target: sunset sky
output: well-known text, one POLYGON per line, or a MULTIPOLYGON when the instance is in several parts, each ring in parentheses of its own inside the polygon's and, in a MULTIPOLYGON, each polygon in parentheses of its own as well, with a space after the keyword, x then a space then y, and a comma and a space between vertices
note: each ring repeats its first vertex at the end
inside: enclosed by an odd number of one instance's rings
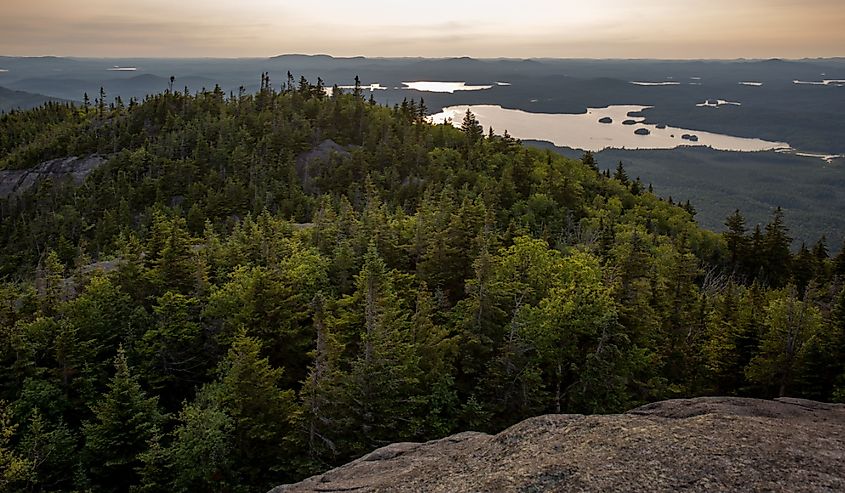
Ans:
POLYGON ((107 57, 260 57, 288 53, 324 53, 340 56, 418 56, 656 58, 787 58, 845 56, 845 0, 530 0, 499 2, 492 0, 428 0, 417 3, 392 0, 344 1, 216 0, 3 0, 0 19, 0 55, 50 55, 107 57))

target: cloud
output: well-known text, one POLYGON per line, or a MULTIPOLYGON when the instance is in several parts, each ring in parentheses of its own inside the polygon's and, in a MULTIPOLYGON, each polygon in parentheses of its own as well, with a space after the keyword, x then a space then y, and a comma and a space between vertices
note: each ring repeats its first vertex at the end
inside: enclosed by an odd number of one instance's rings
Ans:
POLYGON ((687 0, 683 1, 647 0, 525 0, 498 4, 487 0, 430 0, 414 6, 393 0, 370 0, 365 3, 329 0, 280 4, 279 0, 184 0, 178 3, 171 0, 31 0, 10 2, 0 19, 0 54, 56 54, 84 56, 262 56, 284 52, 324 52, 338 55, 413 56, 508 56, 716 58, 788 56, 828 56, 845 54, 845 13, 840 0, 687 0))

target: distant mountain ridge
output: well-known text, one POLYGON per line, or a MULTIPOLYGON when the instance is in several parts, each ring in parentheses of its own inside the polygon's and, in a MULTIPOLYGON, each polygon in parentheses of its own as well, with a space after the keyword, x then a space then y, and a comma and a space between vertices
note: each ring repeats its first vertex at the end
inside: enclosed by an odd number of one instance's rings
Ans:
POLYGON ((0 87, 0 113, 9 111, 15 109, 28 109, 36 107, 48 101, 62 102, 66 100, 41 94, 15 90, 0 87))

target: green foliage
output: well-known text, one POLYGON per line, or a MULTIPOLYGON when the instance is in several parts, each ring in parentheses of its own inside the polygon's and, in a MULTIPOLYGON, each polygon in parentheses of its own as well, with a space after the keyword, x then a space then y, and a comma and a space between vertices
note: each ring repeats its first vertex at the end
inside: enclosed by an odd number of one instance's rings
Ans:
POLYGON ((11 422, 11 418, 6 401, 0 401, 0 486, 4 489, 22 485, 30 478, 34 466, 32 462, 21 456, 12 448, 12 439, 14 438, 17 427, 11 422))
POLYGON ((161 396, 182 396, 189 395, 194 385, 208 369, 208 361, 202 351, 204 343, 202 329, 197 320, 197 299, 169 291, 158 299, 153 308, 155 323, 137 341, 135 352, 143 370, 143 376, 149 387, 161 396))
POLYGON ((218 404, 232 419, 231 445, 234 455, 240 460, 233 474, 241 484, 270 486, 285 479, 285 468, 292 457, 287 443, 297 411, 293 391, 280 389, 277 385, 283 370, 271 367, 267 359, 260 356, 260 341, 241 332, 234 340, 226 358, 220 363, 218 382, 219 388, 213 391, 218 404))
POLYGON ((466 429, 498 431, 526 417, 549 412, 614 412, 659 399, 719 393, 765 397, 784 394, 826 400, 845 398, 844 254, 829 259, 824 241, 793 254, 780 210, 766 227, 748 230, 739 210, 729 217, 724 235, 701 230, 694 221, 695 207, 663 201, 620 167, 614 177, 600 173, 591 153, 576 161, 522 146, 508 135, 486 134, 471 113, 460 128, 426 123, 424 104, 408 100, 392 109, 364 102, 359 92, 326 96, 320 85, 290 78, 279 93, 263 74, 260 93, 227 96, 218 88, 191 94, 171 90, 128 105, 50 106, 0 117, 0 167, 27 168, 49 158, 100 153, 108 160, 78 187, 46 181, 0 203, 0 398, 4 399, 0 452, 5 490, 257 491, 314 474, 397 440, 425 441, 466 429))
MULTIPOLYGON (((619 410, 627 403, 625 360, 630 358, 630 341, 619 324, 611 287, 606 285, 597 259, 586 253, 576 252, 561 262, 560 275, 549 293, 527 317, 530 325, 523 329, 536 348, 537 356, 555 387, 553 396, 556 413, 566 408, 586 412, 605 412, 619 410)), ((554 268, 545 271, 554 274, 554 268)))
POLYGON ((791 287, 787 292, 771 301, 766 309, 766 330, 761 341, 761 353, 752 360, 747 370, 749 378, 758 383, 776 388, 778 395, 784 396, 794 383, 797 375, 797 370, 804 362, 810 344, 817 335, 821 320, 819 311, 807 301, 798 300, 795 288, 791 287))
POLYGON ((37 411, 30 415, 23 433, 19 447, 22 452, 33 468, 32 486, 41 486, 46 489, 66 489, 71 486, 69 479, 73 477, 73 471, 76 464, 74 458, 76 453, 77 439, 66 424, 60 420, 52 424, 37 411))
POLYGON ((83 424, 83 432, 85 443, 82 453, 89 483, 93 489, 111 491, 127 491, 129 486, 137 482, 137 470, 141 464, 141 455, 147 448, 149 440, 153 438, 162 420, 155 397, 148 398, 135 377, 130 372, 124 351, 119 349, 115 361, 115 374, 108 386, 108 392, 92 406, 93 419, 83 424))
POLYGON ((162 471, 154 467, 150 469, 153 473, 145 475, 143 484, 157 484, 162 491, 224 491, 237 487, 233 470, 235 462, 233 443, 234 421, 209 389, 199 394, 193 403, 186 404, 179 414, 177 426, 173 433, 171 447, 162 450, 151 449, 145 458, 147 463, 153 465, 164 464, 166 469, 162 471))
POLYGON ((417 394, 421 376, 418 357, 415 353, 409 323, 411 314, 395 290, 400 279, 396 273, 389 270, 373 244, 365 256, 363 268, 356 279, 356 292, 340 301, 346 310, 343 319, 334 322, 340 325, 342 337, 347 339, 347 350, 354 350, 342 387, 342 400, 350 428, 345 430, 352 447, 364 452, 395 437, 412 438, 413 430, 409 427, 423 399, 417 394))

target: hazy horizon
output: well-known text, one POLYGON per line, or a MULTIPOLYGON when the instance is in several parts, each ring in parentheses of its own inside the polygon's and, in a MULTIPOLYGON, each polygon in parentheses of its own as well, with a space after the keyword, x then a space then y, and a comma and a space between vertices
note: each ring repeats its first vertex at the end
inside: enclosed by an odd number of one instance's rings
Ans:
POLYGON ((120 56, 94 56, 69 54, 61 55, 47 53, 38 55, 25 55, 0 53, 0 57, 13 58, 61 58, 83 60, 263 60, 287 56, 316 57, 329 57, 335 59, 350 59, 361 58, 377 60, 425 59, 440 60, 458 59, 491 60, 554 60, 565 61, 569 60, 622 61, 676 61, 680 62, 689 61, 715 62, 722 61, 760 61, 777 60, 790 61, 827 60, 844 59, 845 55, 790 57, 779 56, 761 57, 707 58, 673 58, 651 57, 575 57, 525 56, 521 57, 453 55, 432 56, 402 55, 390 56, 368 55, 338 55, 330 53, 314 52, 316 53, 280 53, 275 55, 259 56, 120 56))
POLYGON ((845 8, 840 0, 694 0, 680 1, 643 0, 634 4, 620 0, 595 0, 590 6, 575 1, 529 0, 516 4, 493 5, 477 0, 458 2, 431 0, 419 6, 381 0, 360 4, 327 0, 317 6, 280 4, 273 0, 187 2, 110 0, 83 0, 70 4, 62 0, 33 0, 4 6, 4 15, 0 21, 0 53, 10 56, 66 56, 82 58, 264 58, 286 53, 327 53, 337 57, 360 56, 386 58, 407 57, 542 58, 718 60, 783 58, 788 59, 839 57, 845 55, 845 8))

